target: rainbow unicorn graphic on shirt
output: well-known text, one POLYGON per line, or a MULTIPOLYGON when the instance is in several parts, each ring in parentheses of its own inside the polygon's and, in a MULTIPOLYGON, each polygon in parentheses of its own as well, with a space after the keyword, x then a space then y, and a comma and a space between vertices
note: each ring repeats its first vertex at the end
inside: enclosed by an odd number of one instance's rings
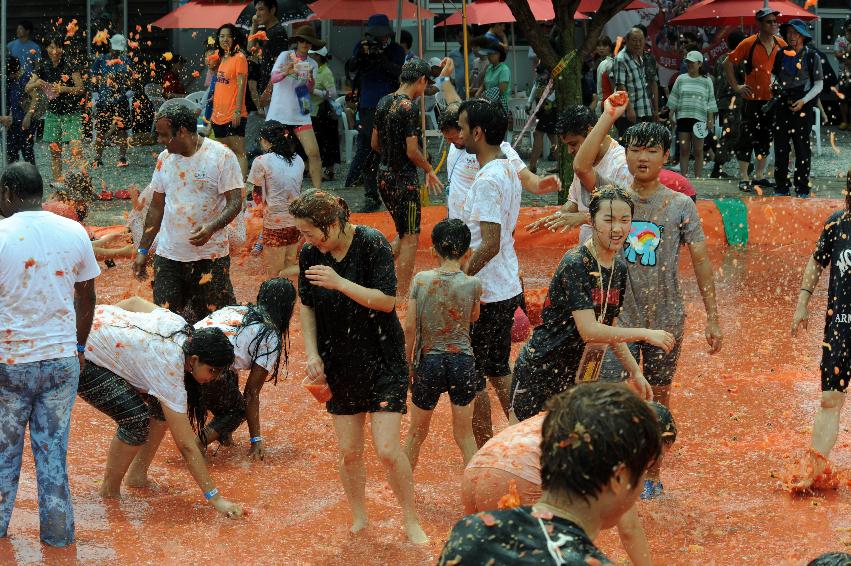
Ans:
POLYGON ((635 264, 637 260, 637 256, 641 255, 640 265, 651 266, 655 266, 657 262, 656 257, 656 251, 661 241, 661 238, 664 227, 648 221, 633 221, 630 233, 627 238, 627 248, 625 251, 625 259, 629 262, 635 264))

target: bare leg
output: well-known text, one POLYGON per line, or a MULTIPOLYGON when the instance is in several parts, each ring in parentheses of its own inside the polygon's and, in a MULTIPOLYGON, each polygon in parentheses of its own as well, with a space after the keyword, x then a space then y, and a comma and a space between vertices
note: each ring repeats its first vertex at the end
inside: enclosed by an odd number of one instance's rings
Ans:
POLYGON ((537 168, 537 164, 543 152, 543 132, 538 131, 536 130, 533 135, 533 143, 530 156, 528 163, 528 167, 531 172, 535 173, 537 168))
POLYGON ((414 266, 418 241, 418 234, 407 234, 401 237, 400 241, 396 267, 398 282, 398 287, 397 296, 401 298, 407 298, 411 280, 413 276, 414 266))
MULTIPOLYGON (((671 385, 652 385, 653 396, 653 400, 667 407, 669 406, 670 388, 671 390, 671 385)), ((652 480, 658 480, 660 476, 661 465, 662 457, 647 471, 646 478, 652 480)))
POLYGON ((478 447, 483 446, 493 435, 490 400, 487 387, 478 393, 473 403, 474 409, 472 424, 473 433, 478 447))
POLYGON ((217 140, 233 151, 238 160, 243 177, 247 176, 247 161, 245 153, 245 142, 244 137, 238 136, 227 136, 217 140))
POLYGON ((386 470, 388 481, 396 496, 402 509, 405 531, 410 541, 415 544, 424 544, 428 542, 428 537, 420 525, 415 508, 412 473, 410 464, 400 445, 400 428, 402 415, 398 413, 386 413, 380 412, 371 414, 373 442, 378 456, 386 470))
POLYGON ((461 451, 464 464, 466 466, 475 454, 478 448, 473 433, 472 424, 472 420, 474 408, 474 403, 470 403, 465 406, 460 406, 452 404, 453 430, 453 435, 456 443, 461 451))
POLYGON ((278 277, 293 277, 298 276, 299 272, 298 257, 298 244, 294 244, 285 247, 285 255, 284 266, 277 274, 278 277))
POLYGON ((738 161, 739 171, 739 176, 740 180, 746 181, 750 181, 748 170, 750 163, 746 161, 738 161))
POLYGON ((704 154, 704 145, 703 140, 698 138, 695 136, 691 136, 692 140, 693 152, 695 160, 694 169, 694 175, 696 179, 702 177, 704 154))
POLYGON ((120 496, 120 487, 125 474, 141 446, 133 446, 126 443, 119 439, 116 434, 112 439, 108 452, 104 478, 99 492, 102 497, 116 497, 120 496))
POLYGON ((405 441, 404 451, 409 461, 412 472, 416 467, 421 447, 427 436, 433 411, 421 409, 412 403, 410 411, 410 424, 408 434, 405 441))
POLYGON ((814 421, 812 441, 812 448, 824 456, 828 457, 837 440, 838 434, 841 411, 845 401, 846 394, 838 391, 824 391, 822 395, 820 408, 816 416, 814 421))
POLYGON ((684 176, 688 176, 689 163, 691 146, 690 142, 691 138, 690 134, 683 132, 678 132, 680 164, 680 173, 684 176))
POLYGON ((313 129, 307 129, 301 131, 296 134, 308 158, 308 166, 313 187, 318 189, 321 188, 322 176, 322 166, 321 157, 317 140, 313 129))
POLYGON ((51 169, 54 182, 63 182, 62 169, 62 149, 61 142, 54 142, 56 145, 51 144, 51 169), (55 146, 58 149, 54 149, 55 146))
POLYGON ((754 173, 754 178, 759 180, 764 179, 766 175, 767 163, 767 155, 761 156, 757 155, 754 173))
POLYGON ((365 413, 353 415, 332 415, 336 435, 340 454, 339 467, 341 479, 346 496, 352 512, 352 521, 351 532, 356 533, 365 528, 368 523, 365 498, 365 468, 363 458, 365 413))
POLYGON ((150 484, 147 476, 149 468, 155 456, 167 429, 167 422, 151 418, 149 421, 149 434, 146 442, 137 453, 130 465, 124 480, 125 485, 129 487, 146 487, 150 484))
POLYGON ((508 417, 508 412, 510 405, 510 389, 512 376, 510 374, 505 376, 492 376, 488 378, 496 393, 504 414, 508 417))
POLYGON ((266 277, 271 278, 278 277, 280 272, 284 269, 286 262, 286 247, 270 247, 265 241, 262 252, 262 258, 265 269, 266 277))

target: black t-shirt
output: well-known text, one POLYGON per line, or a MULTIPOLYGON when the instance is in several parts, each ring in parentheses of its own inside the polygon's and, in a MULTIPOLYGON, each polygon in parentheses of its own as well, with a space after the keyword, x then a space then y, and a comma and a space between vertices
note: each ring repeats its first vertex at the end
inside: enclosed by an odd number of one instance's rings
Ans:
MULTIPOLYGON (((38 78, 53 85, 60 82, 63 86, 70 87, 75 87, 72 75, 74 71, 67 62, 65 58, 61 59, 58 66, 54 66, 49 57, 45 57, 36 64, 34 71, 38 78)), ((79 101, 83 98, 83 94, 75 95, 64 93, 47 102, 48 111, 55 114, 64 114, 81 113, 84 107, 79 101)))
MULTIPOLYGON (((566 253, 560 262, 552 279, 542 313, 542 324, 536 327, 523 352, 526 360, 536 365, 540 363, 557 364, 561 367, 571 368, 575 372, 581 359, 585 344, 578 332, 572 311, 593 309, 597 319, 603 311, 603 295, 600 286, 601 278, 603 289, 608 289, 612 271, 603 267, 602 270, 586 245, 579 245, 566 253)), ((611 281, 604 324, 610 325, 620 312, 627 282, 627 268, 622 258, 616 257, 613 264, 614 274, 611 281)))
POLYGON ((380 147, 381 166, 398 173, 411 173, 416 174, 416 167, 407 156, 407 138, 414 136, 419 140, 421 136, 420 108, 408 95, 392 93, 385 96, 379 101, 375 114, 374 125, 377 130, 380 147))
POLYGON ((386 313, 364 307, 340 292, 312 285, 305 276, 305 271, 312 266, 321 265, 330 266, 342 277, 367 288, 379 290, 389 296, 395 296, 397 283, 392 250, 383 234, 371 227, 358 225, 346 256, 338 263, 330 253, 324 253, 310 244, 305 244, 300 253, 299 294, 302 304, 314 310, 317 330, 317 345, 329 382, 347 380, 356 382, 361 375, 374 375, 376 371, 394 370, 405 366, 403 331, 395 310, 386 313))
POLYGON ((258 92, 262 93, 269 81, 274 64, 279 54, 289 48, 289 42, 285 27, 279 23, 269 28, 265 29, 267 40, 259 43, 260 50, 262 48, 262 63, 260 77, 258 81, 258 92))
MULTIPOLYGON (((258 85, 258 95, 263 93, 260 87, 262 68, 262 64, 250 59, 248 61, 248 68, 247 81, 257 81, 258 85)), ((257 111, 257 109, 250 91, 251 90, 246 89, 245 102, 247 112, 257 111)))
POLYGON ((845 211, 837 211, 828 218, 813 255, 814 260, 823 267, 831 266, 829 282, 825 336, 828 341, 836 336, 843 335, 847 341, 851 341, 851 285, 851 212, 845 211), (844 329, 840 332, 836 332, 837 329, 844 329))
POLYGON ((489 565, 551 565, 557 563, 548 549, 547 542, 543 529, 547 529, 550 540, 557 544, 564 564, 568 566, 587 566, 586 558, 595 558, 605 565, 613 564, 593 543, 584 531, 573 522, 557 517, 539 519, 529 506, 511 509, 479 513, 462 518, 454 527, 438 561, 439 566, 458 565, 462 566, 489 565))

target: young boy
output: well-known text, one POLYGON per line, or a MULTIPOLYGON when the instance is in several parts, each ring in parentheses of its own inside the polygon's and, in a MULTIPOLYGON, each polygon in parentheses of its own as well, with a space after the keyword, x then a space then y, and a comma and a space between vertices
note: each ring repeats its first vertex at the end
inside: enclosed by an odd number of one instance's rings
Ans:
POLYGON ((412 469, 416 466, 420 449, 428 433, 431 416, 441 394, 448 391, 452 407, 454 439, 461 450, 465 466, 478 449, 472 431, 473 402, 478 392, 484 387, 484 378, 476 372, 470 336, 470 324, 478 319, 482 284, 477 278, 466 275, 461 268, 461 259, 468 255, 471 239, 471 232, 464 222, 458 219, 445 219, 436 224, 432 232, 432 251, 440 260, 439 268, 417 273, 413 280, 405 327, 407 356, 414 369, 412 400, 411 423, 405 449, 412 469))
POLYGON ((551 399, 541 429, 540 477, 542 493, 535 505, 471 515, 458 522, 452 530, 438 564, 564 564, 575 565, 596 563, 609 564, 609 560, 592 542, 601 530, 614 527, 633 506, 638 496, 642 479, 647 469, 662 453, 662 440, 654 411, 625 386, 598 382, 580 385, 551 399))

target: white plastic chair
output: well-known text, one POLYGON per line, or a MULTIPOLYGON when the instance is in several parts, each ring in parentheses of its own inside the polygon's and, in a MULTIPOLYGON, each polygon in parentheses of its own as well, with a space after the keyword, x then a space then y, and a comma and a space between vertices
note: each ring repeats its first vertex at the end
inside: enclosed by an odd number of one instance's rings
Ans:
MULTIPOLYGON (((528 119, 528 114, 526 104, 526 99, 510 99, 510 109, 512 114, 513 126, 513 131, 519 134, 528 119)), ((533 143, 534 132, 537 119, 530 124, 530 125, 526 133, 529 137, 530 148, 533 143)))
MULTIPOLYGON (((341 134, 340 138, 343 143, 343 153, 347 162, 352 162, 354 151, 354 143, 358 135, 358 129, 348 129, 348 119, 344 112, 339 121, 340 126, 339 127, 341 134)), ((346 97, 345 95, 336 98, 336 104, 345 109, 346 97)))
POLYGON ((814 116, 815 120, 813 125, 812 130, 815 135, 816 145, 816 151, 818 156, 822 156, 821 129, 821 112, 817 105, 814 108, 814 116))
POLYGON ((185 99, 203 108, 204 104, 203 104, 206 99, 207 95, 207 90, 202 90, 186 95, 185 99))

